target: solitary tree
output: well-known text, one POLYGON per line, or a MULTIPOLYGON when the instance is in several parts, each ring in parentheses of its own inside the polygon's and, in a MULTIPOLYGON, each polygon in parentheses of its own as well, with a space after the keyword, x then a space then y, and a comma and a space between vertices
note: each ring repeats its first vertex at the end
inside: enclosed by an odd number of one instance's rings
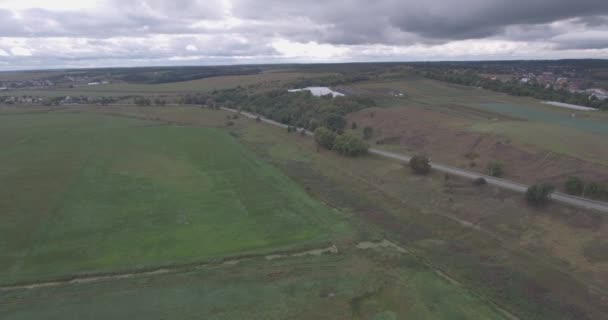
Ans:
POLYGON ((602 188, 598 183, 594 182, 590 182, 592 183, 588 183, 584 188, 584 194, 585 196, 596 197, 600 195, 602 191, 602 188))
POLYGON ((357 128, 357 123, 356 122, 352 122, 351 127, 352 130, 356 130, 357 128))
POLYGON ((414 173, 421 174, 427 174, 430 172, 431 168, 430 161, 428 157, 429 156, 421 155, 415 155, 410 159, 409 164, 410 167, 414 173))
POLYGON ((324 127, 319 127, 315 129, 314 134, 314 138, 317 145, 327 149, 332 149, 334 145, 334 142, 336 138, 336 134, 332 131, 324 127))
POLYGON ((534 185, 528 188, 526 194, 526 199, 529 204, 536 206, 541 206, 545 204, 549 201, 549 196, 555 188, 551 185, 547 183, 540 184, 534 185))
POLYGON ((340 135, 335 138, 333 149, 343 155, 350 156, 357 156, 362 155, 368 152, 369 146, 362 140, 358 137, 350 133, 345 133, 340 135))
POLYGON ((493 177, 499 177, 503 175, 504 173, 504 167, 502 162, 497 161, 493 161, 488 164, 488 175, 492 176, 493 177))
POLYGON ((585 185, 583 181, 578 177, 571 176, 566 180, 565 185, 565 189, 567 193, 572 195, 576 195, 578 196, 583 194, 585 187, 585 185))

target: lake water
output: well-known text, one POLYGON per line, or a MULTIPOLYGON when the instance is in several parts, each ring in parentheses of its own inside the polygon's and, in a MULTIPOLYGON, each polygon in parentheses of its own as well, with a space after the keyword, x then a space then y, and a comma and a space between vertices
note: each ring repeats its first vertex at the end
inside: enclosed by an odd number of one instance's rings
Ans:
POLYGON ((577 105, 570 104, 558 102, 550 101, 541 102, 544 104, 560 107, 567 108, 576 110, 589 111, 594 111, 599 110, 593 108, 577 105))
POLYGON ((344 94, 334 91, 331 89, 327 87, 305 87, 307 88, 298 89, 294 89, 288 90, 288 92, 292 92, 309 91, 315 96, 322 96, 330 94, 334 97, 340 96, 344 96, 344 94))

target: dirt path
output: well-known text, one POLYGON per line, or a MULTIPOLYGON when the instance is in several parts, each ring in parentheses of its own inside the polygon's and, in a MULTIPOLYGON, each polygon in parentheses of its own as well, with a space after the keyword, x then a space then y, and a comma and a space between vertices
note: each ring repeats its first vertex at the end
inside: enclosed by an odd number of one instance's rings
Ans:
POLYGON ((222 259, 218 261, 204 262, 194 264, 160 267, 154 269, 138 270, 129 272, 104 274, 79 275, 60 280, 37 281, 26 283, 0 286, 0 292, 7 291, 37 289, 64 285, 93 283, 105 281, 125 279, 137 277, 143 277, 182 273, 193 271, 209 267, 223 265, 227 266, 232 265, 236 265, 244 261, 262 258, 268 260, 297 257, 310 256, 318 256, 324 254, 339 254, 338 248, 333 244, 328 247, 322 247, 318 248, 292 252, 280 251, 275 253, 255 255, 222 259))

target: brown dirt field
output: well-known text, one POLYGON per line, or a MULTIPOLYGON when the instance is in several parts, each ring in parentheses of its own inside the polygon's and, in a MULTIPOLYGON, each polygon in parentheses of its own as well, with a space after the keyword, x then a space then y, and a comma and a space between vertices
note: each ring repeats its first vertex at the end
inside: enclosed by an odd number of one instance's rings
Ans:
POLYGON ((371 126, 374 130, 374 136, 371 143, 376 147, 385 147, 415 153, 427 154, 435 161, 444 163, 479 172, 485 172, 489 162, 497 160, 503 162, 505 167, 505 178, 528 184, 544 181, 550 182, 561 188, 566 178, 574 175, 585 179, 604 183, 608 183, 608 167, 526 145, 517 144, 505 137, 491 134, 473 132, 467 129, 467 121, 446 113, 429 110, 418 106, 406 106, 391 109, 378 108, 362 110, 348 115, 348 122, 356 121, 359 127, 371 126), (374 118, 369 116, 373 110, 374 118), (379 140, 382 145, 376 145, 379 140))

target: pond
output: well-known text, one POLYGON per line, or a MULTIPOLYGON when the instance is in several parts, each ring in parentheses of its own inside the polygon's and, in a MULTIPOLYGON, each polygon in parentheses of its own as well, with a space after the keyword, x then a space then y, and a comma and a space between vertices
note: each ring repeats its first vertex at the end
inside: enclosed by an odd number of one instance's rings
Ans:
POLYGON ((312 95, 317 96, 322 96, 330 94, 334 97, 340 96, 344 96, 344 94, 335 91, 327 87, 305 87, 307 88, 297 89, 292 89, 287 91, 290 92, 310 91, 312 95))

